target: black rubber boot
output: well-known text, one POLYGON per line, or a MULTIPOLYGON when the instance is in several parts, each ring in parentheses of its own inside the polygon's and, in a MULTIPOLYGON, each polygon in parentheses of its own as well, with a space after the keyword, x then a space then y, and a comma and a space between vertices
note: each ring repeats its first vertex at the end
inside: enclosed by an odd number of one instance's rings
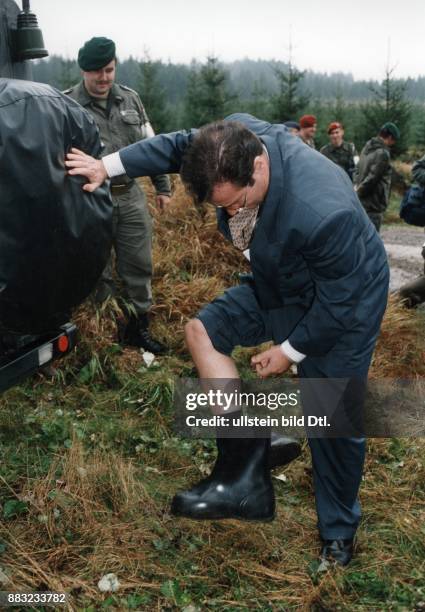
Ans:
POLYGON ((137 316, 131 315, 129 318, 126 326, 120 335, 120 342, 125 345, 141 348, 156 355, 160 355, 164 354, 168 351, 168 347, 151 337, 149 330, 149 324, 147 314, 137 316))
POLYGON ((191 489, 177 493, 173 499, 170 512, 175 515, 196 519, 223 519, 228 518, 258 521, 270 521, 274 519, 275 505, 274 492, 268 464, 268 459, 270 444, 270 438, 217 438, 218 457, 210 476, 200 482, 191 489))
POLYGON ((301 454, 301 445, 296 439, 288 437, 282 436, 272 431, 271 436, 271 444, 269 456, 269 468, 272 469, 279 466, 283 466, 288 464, 295 459, 301 454))

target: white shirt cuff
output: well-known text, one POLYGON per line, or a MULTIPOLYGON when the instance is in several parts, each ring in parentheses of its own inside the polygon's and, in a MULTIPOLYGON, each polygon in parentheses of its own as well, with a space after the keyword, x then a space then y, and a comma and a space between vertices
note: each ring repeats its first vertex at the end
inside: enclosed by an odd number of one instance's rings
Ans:
POLYGON ((305 360, 306 355, 301 353, 292 347, 292 346, 287 339, 286 341, 281 344, 281 349, 284 355, 293 362, 296 363, 300 363, 304 358, 305 360))
POLYGON ((156 135, 155 134, 155 133, 150 123, 151 122, 147 122, 144 127, 145 127, 146 133, 146 138, 150 138, 156 135))
POLYGON ((109 178, 121 175, 127 173, 120 159, 119 152, 115 152, 104 157, 102 159, 104 166, 109 178))

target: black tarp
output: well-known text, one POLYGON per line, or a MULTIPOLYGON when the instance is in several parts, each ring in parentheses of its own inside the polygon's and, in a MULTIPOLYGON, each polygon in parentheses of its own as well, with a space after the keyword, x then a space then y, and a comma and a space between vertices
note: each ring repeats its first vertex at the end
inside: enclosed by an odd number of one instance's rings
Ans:
POLYGON ((0 329, 21 333, 43 333, 66 321, 72 308, 82 302, 92 290, 106 263, 110 253, 112 205, 107 187, 103 187, 90 194, 82 190, 83 178, 67 176, 64 164, 65 154, 74 146, 94 156, 99 155, 100 145, 97 127, 88 113, 75 102, 48 85, 19 80, 0 78, 0 329))

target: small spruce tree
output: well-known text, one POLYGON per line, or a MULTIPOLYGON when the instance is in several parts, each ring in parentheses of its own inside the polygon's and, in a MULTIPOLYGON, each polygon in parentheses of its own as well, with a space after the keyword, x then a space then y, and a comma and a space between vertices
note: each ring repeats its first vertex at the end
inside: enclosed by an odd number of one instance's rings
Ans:
POLYGON ((372 100, 362 105, 363 122, 361 129, 363 140, 367 140, 378 133, 383 124, 390 121, 397 125, 400 131, 401 137, 397 142, 393 150, 394 154, 398 155, 406 150, 409 137, 409 122, 412 111, 412 105, 406 98, 406 84, 396 81, 393 77, 394 68, 387 67, 384 79, 379 87, 370 86, 373 96, 372 100))
POLYGON ((296 120, 309 101, 309 97, 307 94, 301 95, 299 91, 300 83, 305 75, 305 71, 300 71, 294 66, 290 56, 288 67, 284 69, 274 66, 273 70, 278 83, 278 92, 271 97, 272 119, 277 122, 282 123, 288 120, 296 120))
POLYGON ((161 65, 161 61, 152 61, 147 51, 139 65, 140 73, 137 89, 147 113, 151 124, 156 133, 163 133, 167 131, 169 127, 171 116, 170 110, 167 105, 165 92, 158 82, 158 75, 161 65))
POLYGON ((227 85, 227 74, 220 65, 218 59, 214 56, 208 56, 206 63, 198 70, 197 66, 193 66, 189 77, 187 90, 185 98, 185 119, 186 127, 198 127, 216 120, 223 119, 230 111, 230 107, 235 104, 237 96, 229 92, 227 85))

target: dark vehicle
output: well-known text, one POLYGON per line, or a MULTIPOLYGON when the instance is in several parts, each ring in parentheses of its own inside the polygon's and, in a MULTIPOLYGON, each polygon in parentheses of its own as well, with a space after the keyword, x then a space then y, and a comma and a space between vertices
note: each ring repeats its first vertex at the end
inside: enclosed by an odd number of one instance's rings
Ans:
POLYGON ((66 176, 64 164, 65 155, 73 145, 97 157, 101 148, 97 127, 88 113, 74 101, 48 85, 32 82, 30 60, 47 56, 35 15, 30 12, 29 1, 24 0, 22 12, 12 0, 0 0, 0 348, 0 392, 4 391, 41 367, 66 354, 75 346, 76 328, 69 320, 72 309, 82 302, 93 289, 107 261, 110 252, 112 204, 106 187, 92 194, 82 191, 80 178, 66 176))

